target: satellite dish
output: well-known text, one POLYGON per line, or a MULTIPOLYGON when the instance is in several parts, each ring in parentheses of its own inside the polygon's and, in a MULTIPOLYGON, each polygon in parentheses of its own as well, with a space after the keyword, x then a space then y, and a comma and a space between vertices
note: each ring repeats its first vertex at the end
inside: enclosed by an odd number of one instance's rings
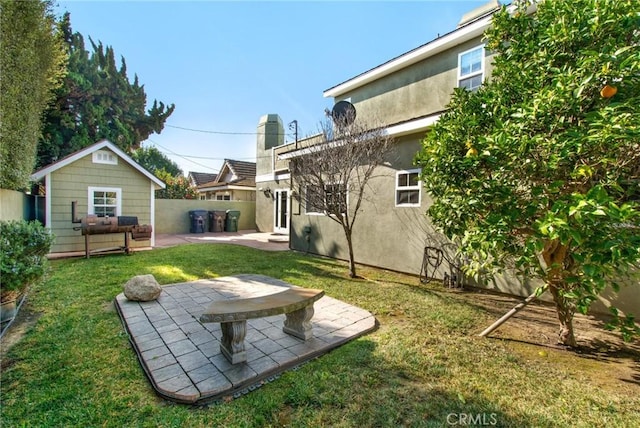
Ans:
POLYGON ((335 122, 344 125, 350 125, 355 120, 356 116, 356 110, 354 106, 349 101, 343 100, 335 104, 331 112, 331 116, 335 122))

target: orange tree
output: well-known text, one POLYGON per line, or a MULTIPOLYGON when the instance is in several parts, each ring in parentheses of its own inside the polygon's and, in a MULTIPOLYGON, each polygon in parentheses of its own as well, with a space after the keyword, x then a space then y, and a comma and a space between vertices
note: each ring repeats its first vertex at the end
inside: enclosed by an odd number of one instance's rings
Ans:
MULTIPOLYGON (((469 257, 468 273, 480 276, 513 268, 525 277, 541 280, 540 292, 551 291, 560 323, 559 341, 570 346, 576 345, 572 321, 576 310, 584 313, 608 285, 615 290, 637 271, 640 254, 640 4, 635 0, 556 0, 539 2, 536 8, 522 2, 511 10, 505 7, 495 15, 486 36, 487 48, 497 53, 491 78, 475 92, 456 89, 448 109, 426 137, 415 161, 422 167, 424 184, 435 200, 427 213, 446 235, 460 243, 461 251, 469 257)), ((610 325, 619 327, 626 339, 640 331, 631 314, 622 314, 612 307, 614 319, 610 325)))

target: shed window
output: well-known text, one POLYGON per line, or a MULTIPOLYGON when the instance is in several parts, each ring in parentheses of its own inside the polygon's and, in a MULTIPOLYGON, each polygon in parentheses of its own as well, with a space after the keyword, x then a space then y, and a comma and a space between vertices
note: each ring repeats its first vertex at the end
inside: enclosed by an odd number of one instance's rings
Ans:
POLYGON ((117 156, 113 153, 109 151, 105 150, 98 150, 92 154, 92 159, 93 163, 105 164, 116 165, 118 164, 118 160, 117 156))
POLYGON ((414 170, 400 171, 396 172, 396 181, 395 202, 396 206, 420 206, 420 192, 419 169, 414 170))
POLYGON ((111 188, 89 187, 88 192, 88 214, 93 214, 99 217, 114 217, 120 215, 121 211, 121 188, 111 188))
POLYGON ((483 45, 459 54, 458 81, 458 87, 465 88, 472 91, 480 87, 483 81, 484 69, 484 58, 485 54, 484 45, 483 45))

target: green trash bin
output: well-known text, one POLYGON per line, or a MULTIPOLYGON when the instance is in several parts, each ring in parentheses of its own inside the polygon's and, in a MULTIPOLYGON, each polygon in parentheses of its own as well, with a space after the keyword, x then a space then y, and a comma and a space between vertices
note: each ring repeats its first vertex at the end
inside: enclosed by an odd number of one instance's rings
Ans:
POLYGON ((240 211, 228 210, 226 211, 225 228, 225 232, 237 232, 238 230, 238 222, 240 215, 240 211))

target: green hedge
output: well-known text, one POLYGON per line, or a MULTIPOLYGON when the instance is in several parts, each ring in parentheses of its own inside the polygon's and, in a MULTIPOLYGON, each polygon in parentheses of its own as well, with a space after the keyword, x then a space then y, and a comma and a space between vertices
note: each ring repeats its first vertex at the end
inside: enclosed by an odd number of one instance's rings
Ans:
POLYGON ((1 268, 0 273, 0 294, 11 291, 20 291, 41 278, 44 274, 47 261, 45 255, 49 253, 54 240, 54 235, 37 221, 28 222, 22 220, 18 221, 0 221, 1 268))

